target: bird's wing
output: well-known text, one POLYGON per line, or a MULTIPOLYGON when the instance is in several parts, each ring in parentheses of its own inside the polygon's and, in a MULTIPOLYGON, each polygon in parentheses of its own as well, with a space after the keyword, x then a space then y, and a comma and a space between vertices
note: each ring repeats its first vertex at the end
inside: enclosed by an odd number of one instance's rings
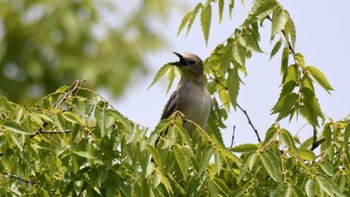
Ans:
POLYGON ((173 112, 177 110, 178 106, 177 99, 178 93, 176 90, 171 96, 169 100, 165 106, 161 117, 161 120, 168 118, 173 112))

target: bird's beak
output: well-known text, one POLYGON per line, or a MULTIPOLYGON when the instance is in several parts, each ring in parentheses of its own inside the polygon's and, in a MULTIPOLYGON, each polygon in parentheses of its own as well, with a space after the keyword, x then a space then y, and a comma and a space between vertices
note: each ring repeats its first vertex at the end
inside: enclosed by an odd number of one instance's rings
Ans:
POLYGON ((177 62, 172 62, 168 64, 178 66, 183 66, 187 65, 187 63, 183 56, 184 55, 179 54, 181 53, 173 52, 174 54, 178 56, 180 60, 177 62))

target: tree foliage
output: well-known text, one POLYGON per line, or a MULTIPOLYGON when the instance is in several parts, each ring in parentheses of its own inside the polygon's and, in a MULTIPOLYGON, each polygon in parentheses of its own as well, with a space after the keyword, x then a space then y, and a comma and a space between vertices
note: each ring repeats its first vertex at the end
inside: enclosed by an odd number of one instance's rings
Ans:
MULTIPOLYGON (((215 97, 213 110, 206 131, 199 128, 190 136, 182 126, 181 113, 175 113, 170 118, 163 120, 151 131, 129 120, 112 107, 100 95, 89 89, 81 86, 82 81, 77 81, 70 86, 64 86, 38 101, 35 105, 27 108, 9 101, 4 97, 0 97, 0 149, 1 195, 79 196, 83 195, 90 196, 350 196, 350 153, 349 149, 350 127, 348 119, 336 121, 324 115, 318 101, 314 86, 318 85, 328 92, 334 90, 323 73, 317 68, 306 63, 302 54, 294 50, 296 43, 296 30, 290 15, 277 0, 255 0, 247 18, 227 39, 224 43, 219 44, 205 61, 208 77, 208 88, 215 97), (239 108, 249 117, 237 102, 240 86, 243 80, 240 76, 247 74, 246 61, 253 55, 263 53, 258 43, 262 39, 259 32, 260 24, 269 22, 271 26, 270 40, 275 43, 269 55, 272 59, 281 49, 281 93, 271 111, 277 118, 271 125, 264 138, 257 143, 242 144, 234 147, 225 147, 219 130, 225 127, 223 121, 228 118, 230 106, 239 108), (307 140, 303 141, 279 124, 282 119, 292 119, 300 116, 306 120, 314 129, 307 140), (154 143, 161 136, 159 144, 155 147, 154 143), (158 135, 167 131, 167 135, 163 136, 158 135), (151 156, 155 162, 150 161, 151 156)), ((211 20, 212 4, 219 4, 219 23, 222 19, 223 10, 228 8, 230 14, 234 8, 234 1, 219 0, 200 3, 190 12, 184 16, 179 28, 179 33, 187 26, 187 34, 198 15, 201 22, 205 43, 208 39, 211 20)), ((155 78, 153 84, 165 74, 175 72, 173 67, 164 65, 155 78)))
POLYGON ((156 16, 164 17, 169 6, 166 1, 151 0, 142 2, 140 6, 130 7, 130 12, 122 12, 125 5, 111 1, 94 1, 90 0, 80 1, 61 1, 5 0, 0 3, 0 72, 0 93, 13 101, 28 104, 32 104, 36 100, 65 84, 69 84, 76 79, 89 79, 86 84, 92 88, 102 87, 108 89, 114 95, 119 95, 130 80, 133 72, 145 70, 144 52, 158 49, 165 43, 149 25, 147 21, 156 16), (163 9, 155 9, 160 5, 163 9))

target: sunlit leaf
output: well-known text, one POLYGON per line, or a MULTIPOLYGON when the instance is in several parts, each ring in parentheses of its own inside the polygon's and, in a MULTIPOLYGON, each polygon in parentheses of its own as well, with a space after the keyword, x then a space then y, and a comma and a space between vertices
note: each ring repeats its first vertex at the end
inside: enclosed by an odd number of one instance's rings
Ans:
POLYGON ((232 69, 229 71, 227 83, 228 91, 230 98, 231 103, 234 108, 235 109, 236 109, 238 93, 239 93, 239 84, 240 77, 239 79, 238 70, 236 66, 235 69, 232 69))
POLYGON ((201 22, 202 29, 204 36, 206 44, 208 44, 209 35, 211 20, 211 13, 212 11, 210 3, 209 5, 208 5, 202 9, 200 20, 201 22))
POLYGON ((326 77, 318 68, 311 66, 307 66, 306 68, 309 72, 319 85, 325 89, 329 94, 330 92, 328 91, 333 90, 334 90, 333 88, 328 81, 326 77))
POLYGON ((193 11, 192 11, 188 13, 184 16, 178 29, 177 36, 179 36, 179 35, 185 26, 189 21, 193 14, 193 11))
POLYGON ((289 16, 287 12, 283 9, 280 7, 279 7, 273 12, 272 21, 272 26, 271 33, 271 37, 275 35, 277 33, 284 29, 285 26, 288 20, 289 16))
POLYGON ((168 64, 166 64, 162 66, 157 73, 154 78, 152 82, 148 88, 146 89, 148 89, 154 85, 161 77, 162 79, 162 77, 172 66, 168 64))

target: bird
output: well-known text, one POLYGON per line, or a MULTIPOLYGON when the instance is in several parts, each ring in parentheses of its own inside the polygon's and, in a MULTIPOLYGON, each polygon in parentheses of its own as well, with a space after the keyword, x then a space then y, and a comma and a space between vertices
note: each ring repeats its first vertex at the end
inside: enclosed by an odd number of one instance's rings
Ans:
MULTIPOLYGON (((179 68, 181 74, 181 78, 178 86, 176 91, 172 94, 169 100, 166 104, 164 108, 161 116, 161 120, 166 119, 170 116, 176 111, 181 112, 184 116, 185 120, 183 126, 191 136, 191 135, 197 126, 193 122, 200 126, 204 130, 208 121, 210 113, 212 109, 213 103, 211 96, 207 88, 204 74, 203 61, 196 55, 192 53, 186 52, 181 54, 176 52, 172 52, 180 59, 176 62, 168 63, 179 68)), ((155 145, 157 145, 159 138, 158 138, 155 145)))

